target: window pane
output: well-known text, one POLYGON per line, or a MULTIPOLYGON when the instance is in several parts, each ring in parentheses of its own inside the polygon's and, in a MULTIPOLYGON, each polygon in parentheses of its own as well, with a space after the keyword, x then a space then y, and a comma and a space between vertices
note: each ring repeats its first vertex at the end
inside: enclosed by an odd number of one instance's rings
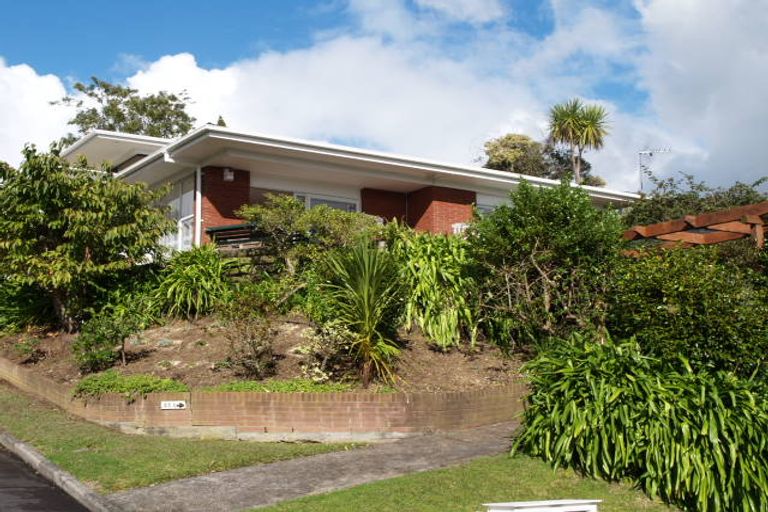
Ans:
POLYGON ((351 202, 339 201, 312 197, 310 200, 310 207, 321 205, 325 205, 333 208, 343 210, 349 212, 357 212, 356 204, 351 202))

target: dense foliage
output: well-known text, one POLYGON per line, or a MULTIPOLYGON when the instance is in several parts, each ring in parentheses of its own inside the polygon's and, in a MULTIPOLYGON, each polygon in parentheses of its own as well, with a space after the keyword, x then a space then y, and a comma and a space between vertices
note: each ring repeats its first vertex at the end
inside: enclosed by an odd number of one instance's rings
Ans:
POLYGON ((693 215, 736 207, 764 201, 768 196, 758 189, 766 181, 762 179, 752 184, 747 184, 739 182, 727 188, 712 187, 703 182, 696 181, 693 175, 683 174, 679 178, 673 177, 662 179, 648 175, 654 186, 654 190, 637 201, 623 214, 626 227, 648 224, 681 218, 687 215, 693 215))
POLYGON ((467 240, 462 237, 416 232, 412 229, 392 223, 388 227, 388 245, 400 269, 406 292, 405 315, 405 325, 409 328, 415 323, 428 338, 443 348, 459 345, 462 339, 468 339, 473 345, 477 337, 478 325, 478 307, 475 281, 472 276, 472 264, 467 240))
POLYGON ((765 286, 756 286, 758 277, 752 270, 721 261, 718 252, 704 247, 663 251, 651 251, 636 259, 628 258, 622 261, 612 285, 608 300, 610 304, 608 326, 614 337, 621 338, 635 337, 645 353, 673 361, 679 356, 687 357, 695 368, 728 369, 747 376, 757 369, 768 353, 768 295, 765 286))
POLYGON ((130 402, 151 393, 162 392, 180 392, 189 391, 188 386, 182 382, 168 378, 162 378, 150 375, 137 374, 133 375, 124 375, 113 369, 85 377, 78 382, 73 392, 75 397, 82 398, 97 398, 105 394, 112 393, 123 394, 130 402))
POLYGON ((585 150, 602 148, 605 138, 608 134, 608 112, 603 106, 595 104, 584 104, 578 97, 560 104, 554 105, 550 110, 549 136, 548 140, 552 143, 567 146, 572 165, 574 181, 579 184, 583 184, 582 166, 582 157, 585 150))
POLYGON ((360 213, 348 212, 322 205, 307 209, 304 203, 293 196, 284 194, 266 194, 262 204, 246 205, 239 210, 238 215, 253 224, 258 232, 264 237, 264 249, 259 255, 260 259, 257 263, 274 274, 285 272, 291 275, 298 273, 309 262, 315 260, 334 248, 348 246, 365 237, 378 227, 378 222, 375 217, 360 213), (264 260, 267 256, 266 266, 264 260))
MULTIPOLYGON (((67 124, 77 126, 79 134, 83 135, 95 129, 99 129, 167 138, 174 138, 185 134, 191 130, 195 119, 186 112, 188 98, 185 93, 174 94, 163 91, 156 93, 142 96, 135 89, 107 82, 93 76, 88 84, 77 82, 73 86, 78 96, 65 96, 59 103, 76 108, 76 114, 67 124)), ((64 139, 68 142, 73 142, 75 137, 71 135, 64 139)))
POLYGON ((366 388, 374 377, 379 376, 386 380, 392 380, 392 361, 401 353, 396 340, 396 329, 399 325, 403 307, 403 289, 395 260, 388 252, 380 250, 368 242, 363 241, 354 246, 337 251, 328 258, 327 264, 331 278, 326 287, 334 308, 337 323, 349 331, 351 352, 361 366, 362 383, 366 388))
POLYGON ((690 511, 766 511, 765 497, 768 493, 768 444, 764 441, 768 422, 768 404, 765 385, 750 379, 741 379, 728 372, 693 372, 688 368, 674 369, 644 355, 635 342, 601 344, 577 337, 557 345, 527 365, 532 391, 527 400, 524 431, 514 442, 513 451, 522 451, 549 461, 558 466, 572 467, 588 475, 614 481, 629 478, 635 481, 647 492, 690 511))
POLYGON ((47 325, 53 313, 51 301, 40 290, 33 286, 21 284, 0 275, 0 332, 14 332, 30 325, 47 325))
POLYGON ((210 313, 229 298, 231 291, 229 274, 235 265, 234 261, 222 257, 214 245, 209 244, 176 254, 161 273, 160 282, 152 295, 160 311, 172 316, 191 318, 210 313))
POLYGON ((559 186, 551 188, 537 188, 525 183, 510 194, 510 202, 483 216, 471 226, 468 236, 472 255, 478 266, 484 331, 502 346, 513 347, 532 343, 555 336, 566 336, 573 331, 603 327, 605 313, 604 292, 621 248, 621 222, 616 212, 595 208, 586 192, 563 181, 559 186))
POLYGON ((103 173, 87 169, 84 165, 71 165, 61 157, 58 148, 53 147, 49 153, 41 153, 31 145, 23 150, 24 161, 18 170, 7 167, 0 168, 0 264, 5 277, 15 283, 34 287, 42 291, 51 302, 58 321, 68 331, 74 330, 103 282, 151 258, 158 259, 163 253, 158 241, 172 226, 161 210, 152 205, 166 193, 164 189, 149 191, 145 185, 126 183, 103 173))
POLYGON ((83 326, 79 335, 71 347, 76 360, 82 372, 95 372, 109 368, 121 357, 124 364, 126 363, 125 341, 130 336, 139 331, 140 325, 133 317, 127 315, 113 316, 102 314, 90 318, 83 326))
POLYGON ((210 390, 215 391, 254 392, 279 393, 334 393, 351 391, 353 389, 352 384, 336 382, 317 382, 310 379, 292 379, 290 380, 241 381, 239 381, 218 385, 210 390))

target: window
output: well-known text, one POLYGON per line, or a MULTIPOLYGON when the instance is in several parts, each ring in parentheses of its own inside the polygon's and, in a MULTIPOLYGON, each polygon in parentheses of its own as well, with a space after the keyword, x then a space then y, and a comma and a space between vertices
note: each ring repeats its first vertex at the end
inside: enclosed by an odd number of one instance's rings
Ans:
POLYGON ((332 208, 350 212, 358 212, 357 202, 353 200, 342 198, 334 198, 325 196, 321 196, 298 193, 294 195, 299 201, 304 202, 306 207, 310 208, 321 205, 325 205, 332 208))

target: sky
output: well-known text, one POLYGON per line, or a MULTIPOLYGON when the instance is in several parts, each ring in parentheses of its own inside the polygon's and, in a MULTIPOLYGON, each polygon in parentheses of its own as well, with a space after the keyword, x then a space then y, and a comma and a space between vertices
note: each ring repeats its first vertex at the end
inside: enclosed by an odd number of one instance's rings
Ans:
POLYGON ((121 2, 54 0, 3 3, 5 23, 0 34, 0 160, 18 163, 22 146, 29 142, 44 146, 73 129, 66 124, 74 112, 50 103, 71 92, 73 84, 93 76, 134 87, 142 93, 187 91, 191 99, 189 110, 199 124, 216 121, 220 114, 233 129, 339 143, 463 164, 482 164, 483 142, 506 133, 522 133, 540 141, 546 136, 550 106, 575 97, 607 107, 611 131, 602 150, 584 155, 612 189, 638 191, 638 151, 668 147, 672 152, 656 154, 645 162, 656 176, 670 176, 684 171, 715 185, 754 181, 768 173, 764 164, 768 103, 768 0, 319 0, 236 0, 171 2, 167 0, 121 2))

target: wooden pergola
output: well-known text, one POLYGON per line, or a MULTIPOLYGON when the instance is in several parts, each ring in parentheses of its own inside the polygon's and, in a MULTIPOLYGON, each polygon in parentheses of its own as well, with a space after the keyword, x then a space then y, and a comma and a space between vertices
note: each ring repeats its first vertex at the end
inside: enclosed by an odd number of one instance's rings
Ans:
POLYGON ((689 215, 682 218, 643 226, 635 226, 624 232, 624 238, 631 241, 654 240, 661 242, 658 246, 663 247, 673 247, 716 244, 728 241, 749 237, 753 238, 757 246, 763 248, 765 241, 765 232, 768 221, 768 201, 697 215, 689 215))

